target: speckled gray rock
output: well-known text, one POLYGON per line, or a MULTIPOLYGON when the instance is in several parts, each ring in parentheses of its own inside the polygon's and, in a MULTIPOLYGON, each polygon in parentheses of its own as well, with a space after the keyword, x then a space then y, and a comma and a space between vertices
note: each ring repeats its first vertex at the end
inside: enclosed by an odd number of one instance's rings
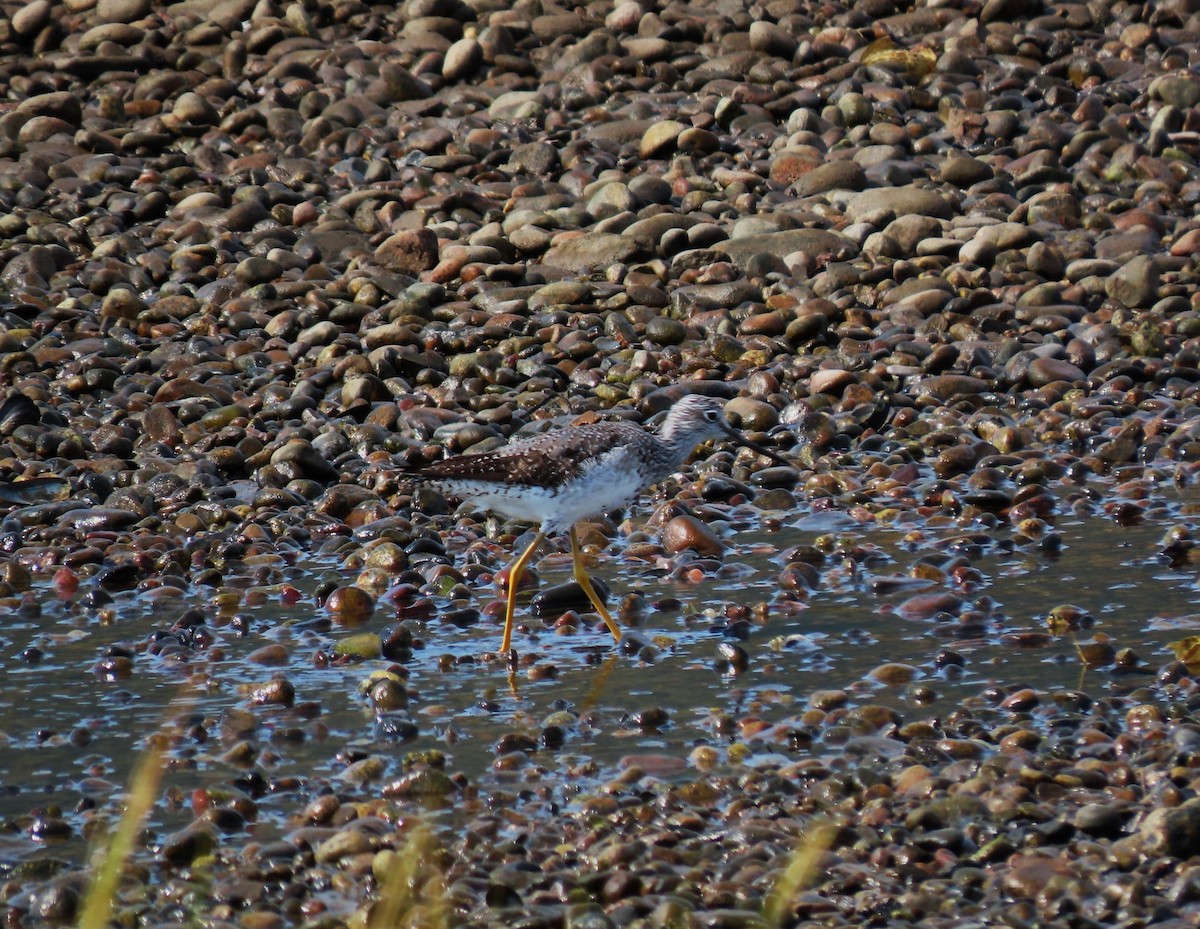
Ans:
POLYGON ((639 242, 623 235, 600 233, 589 233, 555 245, 546 252, 542 260, 545 265, 576 272, 593 272, 617 263, 631 260, 641 252, 643 247, 639 242))
POLYGON ((1131 259, 1109 277, 1106 289, 1109 297, 1121 305, 1131 308, 1145 308, 1153 304, 1157 299, 1160 273, 1155 257, 1146 255, 1140 255, 1131 259))
POLYGON ((816 229, 794 229, 775 232, 763 233, 719 243, 715 247, 728 255, 732 261, 743 267, 757 255, 770 255, 781 259, 793 253, 804 252, 813 255, 833 255, 840 258, 852 256, 857 250, 847 238, 833 231, 816 229))

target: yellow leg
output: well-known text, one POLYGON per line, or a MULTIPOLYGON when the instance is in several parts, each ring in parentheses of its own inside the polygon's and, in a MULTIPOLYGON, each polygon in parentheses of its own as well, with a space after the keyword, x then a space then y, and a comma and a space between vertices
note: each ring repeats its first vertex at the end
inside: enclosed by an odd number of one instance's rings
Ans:
POLYGON ((620 641, 622 637, 621 630, 606 608, 596 592, 584 567, 576 530, 573 525, 569 532, 573 559, 574 577, 611 632, 615 641, 620 641))
POLYGON ((520 581, 528 562, 534 551, 544 539, 544 534, 539 530, 530 544, 522 553, 514 563, 510 571, 503 638, 500 652, 502 656, 507 655, 510 651, 516 599, 520 581))

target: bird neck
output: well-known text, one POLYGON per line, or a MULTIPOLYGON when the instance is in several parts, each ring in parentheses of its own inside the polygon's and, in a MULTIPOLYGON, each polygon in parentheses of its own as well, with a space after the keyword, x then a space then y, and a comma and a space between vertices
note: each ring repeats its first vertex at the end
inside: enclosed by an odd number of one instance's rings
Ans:
POLYGON ((669 459, 672 471, 681 467, 700 440, 689 435, 690 431, 686 422, 675 420, 668 416, 661 429, 660 435, 664 448, 665 453, 669 459))

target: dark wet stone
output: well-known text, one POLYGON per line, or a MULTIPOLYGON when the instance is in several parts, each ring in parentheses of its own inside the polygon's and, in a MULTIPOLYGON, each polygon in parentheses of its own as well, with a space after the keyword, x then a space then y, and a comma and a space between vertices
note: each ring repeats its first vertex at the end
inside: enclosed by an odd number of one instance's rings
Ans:
MULTIPOLYGON (((247 232, 253 229, 256 224, 268 220, 271 215, 266 205, 255 199, 248 199, 233 205, 225 214, 224 224, 228 228, 235 231, 247 232)), ((256 259, 263 262, 269 259, 256 259)), ((275 278, 271 277, 262 280, 271 280, 275 278)), ((262 281, 256 280, 252 283, 258 283, 262 281)))
POLYGON ((184 126, 208 126, 216 124, 219 120, 219 114, 216 108, 206 99, 197 93, 189 92, 179 95, 170 114, 184 126))
POLYGON ((109 507, 93 507, 88 509, 75 510, 65 515, 60 519, 60 523, 71 526, 79 531, 86 532, 103 531, 123 528, 131 525, 139 520, 139 515, 129 510, 109 507))
POLYGON ((504 755, 516 751, 527 753, 537 751, 539 746, 538 740, 522 733, 508 733, 501 737, 496 743, 493 749, 495 755, 504 755))
POLYGON ((80 879, 77 875, 69 875, 54 880, 32 891, 28 903, 28 911, 34 918, 60 924, 72 922, 76 919, 83 896, 80 879))
POLYGON ((965 375, 947 374, 926 378, 921 381, 919 387, 921 393, 943 400, 952 400, 957 397, 981 393, 989 389, 989 384, 985 381, 978 378, 965 375))
POLYGON ((458 786, 445 772, 431 768, 420 768, 404 775, 383 786, 382 790, 383 796, 400 798, 423 797, 442 797, 458 792, 458 786))
POLYGON ((643 158, 661 157, 677 146, 681 133, 687 128, 685 124, 674 120, 664 120, 648 125, 640 138, 639 153, 643 158))
POLYGON ((1051 358, 1036 358, 1030 362, 1026 375, 1031 385, 1035 387, 1040 387, 1056 381, 1065 381, 1071 383, 1085 380, 1086 374, 1078 367, 1069 361, 1051 358))
POLYGON ((337 480, 338 473, 312 444, 302 439, 297 438, 285 444, 271 455, 271 464, 276 466, 291 463, 299 466, 302 472, 316 480, 325 481, 337 480))
POLYGON ((1200 800, 1188 800, 1176 808, 1155 810, 1140 826, 1140 833, 1144 836, 1148 849, 1155 854, 1163 854, 1185 859, 1197 854, 1200 849, 1200 800))
POLYGON ((10 435, 21 426, 36 425, 41 422, 41 412, 36 404, 28 397, 22 394, 11 394, 0 402, 0 434, 10 435))
POLYGON ((665 316, 657 316, 650 319, 646 325, 646 336, 660 345, 676 345, 682 343, 687 336, 687 327, 680 321, 665 316))
POLYGON ((1081 807, 1074 816, 1073 823, 1079 830, 1093 836, 1108 838, 1118 838, 1124 831, 1126 816, 1121 810, 1107 804, 1093 803, 1081 807))
POLYGON ((131 562, 104 567, 96 576, 96 583, 105 590, 111 591, 126 590, 135 586, 143 575, 137 565, 131 562))
POLYGON ((654 730, 666 725, 670 719, 670 715, 665 709, 657 707, 640 710, 630 714, 630 721, 639 728, 647 731, 654 730))
POLYGON ((1035 242, 1029 249, 1026 260, 1026 264, 1030 271, 1046 279, 1057 280, 1061 279, 1065 272, 1065 263, 1061 250, 1054 246, 1043 242, 1035 242))
POLYGON ((244 284, 249 287, 277 279, 283 272, 283 267, 279 262, 264 258, 252 257, 239 262, 235 270, 236 277, 244 284))
MULTIPOLYGON (((530 603, 530 610, 535 617, 553 618, 568 610, 591 611, 593 607, 586 594, 578 583, 571 581, 549 587, 536 593, 530 603)), ((597 578, 592 578, 593 587, 603 602, 608 603, 609 592, 607 585, 597 578)))
POLYGON ((164 836, 159 853, 163 862, 173 867, 186 867, 198 858, 209 855, 218 843, 215 828, 211 823, 197 822, 177 832, 164 836))
POLYGON ((375 608, 375 600, 365 591, 355 586, 344 586, 333 589, 325 601, 324 607, 344 625, 353 626, 359 625, 371 616, 375 608))

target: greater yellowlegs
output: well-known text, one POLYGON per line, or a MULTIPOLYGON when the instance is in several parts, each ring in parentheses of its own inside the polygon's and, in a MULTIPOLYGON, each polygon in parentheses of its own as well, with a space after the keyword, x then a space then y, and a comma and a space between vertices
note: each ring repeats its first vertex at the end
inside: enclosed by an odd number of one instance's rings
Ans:
POLYGON ((514 562, 510 571, 501 654, 510 652, 516 598, 521 578, 531 556, 547 535, 569 532, 575 579, 618 642, 622 632, 593 587, 583 564, 575 525, 579 520, 628 506, 647 487, 677 471, 700 443, 727 437, 785 466, 789 463, 773 451, 750 441, 727 421, 720 400, 692 394, 679 400, 670 410, 657 435, 631 423, 609 421, 579 425, 520 440, 492 452, 451 457, 403 475, 477 507, 539 526, 534 538, 514 562))

